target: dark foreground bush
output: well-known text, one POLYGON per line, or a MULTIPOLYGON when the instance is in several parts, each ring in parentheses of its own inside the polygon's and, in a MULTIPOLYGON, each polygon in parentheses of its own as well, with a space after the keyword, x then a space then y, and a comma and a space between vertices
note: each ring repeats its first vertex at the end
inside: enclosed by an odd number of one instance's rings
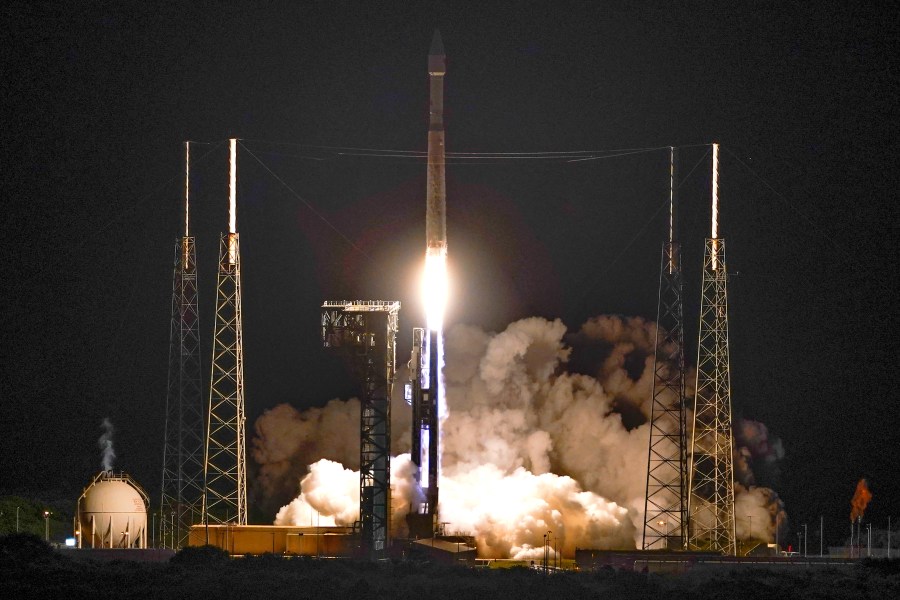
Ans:
POLYGON ((23 564, 52 561, 58 558, 52 547, 38 536, 28 533, 15 533, 0 537, 0 563, 19 563, 23 564))
POLYGON ((171 564, 176 564, 184 566, 204 566, 224 563, 230 560, 227 552, 215 546, 209 545, 194 547, 189 546, 183 548, 174 555, 170 560, 171 564))

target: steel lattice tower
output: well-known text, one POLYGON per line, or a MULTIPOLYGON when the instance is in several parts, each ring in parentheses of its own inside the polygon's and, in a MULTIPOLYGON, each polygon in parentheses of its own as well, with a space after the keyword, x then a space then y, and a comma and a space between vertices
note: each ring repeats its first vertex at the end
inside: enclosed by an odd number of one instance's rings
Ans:
POLYGON ((659 285, 654 367, 647 480, 645 502, 645 517, 642 549, 682 549, 686 539, 686 506, 687 478, 686 435, 684 401, 684 372, 683 281, 680 262, 680 245, 676 238, 675 200, 676 194, 676 157, 674 146, 670 151, 670 193, 669 236, 662 249, 659 285))
POLYGON ((175 244, 175 250, 170 337, 168 385, 160 514, 160 536, 163 547, 178 548, 186 544, 190 526, 200 521, 203 496, 203 474, 204 422, 203 418, 198 301, 195 240, 189 233, 189 143, 185 142, 185 234, 175 244))
POLYGON ((231 139, 230 232, 221 236, 217 286, 217 292, 205 459, 204 523, 228 523, 240 525, 247 525, 244 386, 243 367, 241 301, 241 283, 239 237, 235 230, 236 180, 236 140, 231 139))
POLYGON ((701 299, 701 308, 698 344, 696 390, 691 455, 689 510, 689 548, 719 551, 729 555, 736 555, 734 504, 732 417, 730 387, 727 300, 727 276, 724 241, 718 237, 718 144, 713 144, 712 236, 706 240, 701 299))
POLYGON ((370 558, 382 558, 390 542, 391 497, 390 490, 390 435, 391 391, 396 368, 395 348, 400 301, 327 301, 323 304, 321 321, 323 346, 340 352, 350 359, 352 366, 362 381, 362 390, 360 406, 360 516, 363 547, 370 558))

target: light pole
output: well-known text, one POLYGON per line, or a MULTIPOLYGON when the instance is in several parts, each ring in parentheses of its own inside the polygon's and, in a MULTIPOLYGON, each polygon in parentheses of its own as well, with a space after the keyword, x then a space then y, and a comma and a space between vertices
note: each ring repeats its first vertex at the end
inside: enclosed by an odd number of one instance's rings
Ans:
POLYGON ((748 548, 747 554, 749 555, 750 550, 752 550, 752 544, 751 546, 752 538, 752 515, 748 515, 747 517, 749 522, 748 529, 748 548))
POLYGON ((542 569, 546 574, 546 562, 547 556, 546 541, 547 535, 546 532, 543 536, 542 551, 542 569))
POLYGON ((20 508, 18 505, 16 508, 16 532, 19 533, 20 529, 19 518, 19 514, 20 508))
POLYGON ((49 521, 50 511, 44 510, 43 514, 45 521, 45 541, 49 542, 49 521))
POLYGON ((820 558, 824 557, 824 516, 820 514, 820 558))
POLYGON ((780 514, 776 513, 775 522, 775 546, 776 556, 780 556, 779 535, 779 515, 780 514))
POLYGON ((804 557, 808 556, 807 530, 807 524, 804 523, 803 525, 804 531, 803 536, 804 550, 804 554, 803 552, 804 557))
POLYGON ((867 525, 867 557, 871 557, 871 552, 872 532, 871 527, 872 525, 870 521, 867 525))
POLYGON ((545 573, 549 572, 549 552, 550 536, 553 532, 549 529, 544 536, 545 540, 544 557, 544 565, 545 573))
POLYGON ((666 532, 664 540, 664 544, 663 549, 668 549, 669 545, 669 526, 667 520, 660 520, 656 523, 661 527, 666 526, 666 532))

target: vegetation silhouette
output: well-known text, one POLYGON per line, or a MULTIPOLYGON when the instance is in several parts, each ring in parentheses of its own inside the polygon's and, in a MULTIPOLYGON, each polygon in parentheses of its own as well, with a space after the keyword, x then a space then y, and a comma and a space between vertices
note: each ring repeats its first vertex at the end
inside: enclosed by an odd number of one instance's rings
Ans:
MULTIPOLYGON (((492 600, 582 600, 608 598, 624 600, 664 597, 668 600, 763 599, 788 598, 792 600, 829 599, 900 598, 900 560, 866 560, 849 567, 753 567, 696 569, 683 574, 642 573, 605 568, 591 572, 558 572, 549 574, 523 567, 491 569, 412 561, 369 562, 349 560, 323 560, 267 554, 232 558, 216 547, 185 548, 167 562, 150 563, 121 560, 104 563, 81 559, 72 561, 33 535, 0 536, 0 598, 31 599, 76 598, 102 599, 171 597, 192 600, 255 600, 376 600, 385 599, 410 600, 469 599, 492 600)), ((121 550, 123 558, 131 551, 121 550)))

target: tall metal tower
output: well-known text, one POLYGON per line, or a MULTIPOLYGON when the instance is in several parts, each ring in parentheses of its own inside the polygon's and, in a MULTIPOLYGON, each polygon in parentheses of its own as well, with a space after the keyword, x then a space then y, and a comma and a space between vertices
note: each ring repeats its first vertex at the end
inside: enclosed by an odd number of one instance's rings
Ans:
POLYGON ((230 139, 230 192, 229 233, 221 235, 215 320, 205 460, 204 523, 228 523, 240 525, 247 525, 245 434, 245 416, 244 397, 239 236, 236 230, 236 139, 230 139))
POLYGON ((657 322, 650 431, 648 469, 645 502, 645 518, 642 549, 682 549, 686 540, 687 470, 685 412, 684 407, 684 365, 682 281, 680 245, 677 239, 677 222, 675 210, 677 161, 675 147, 670 147, 670 205, 668 239, 663 243, 659 284, 657 322))
POLYGON ((185 545, 191 525, 200 522, 203 497, 203 472, 204 424, 202 403, 198 300, 195 240, 189 233, 189 142, 185 142, 184 236, 175 242, 175 251, 169 357, 169 367, 160 515, 160 537, 163 547, 178 548, 185 545))
POLYGON ((390 542, 391 497, 390 492, 390 398, 396 367, 395 349, 400 301, 327 301, 323 304, 321 319, 323 346, 344 354, 362 381, 360 421, 360 515, 363 546, 369 558, 382 558, 390 542))
POLYGON ((718 237, 718 144, 713 144, 712 219, 712 235, 706 242, 702 286, 693 431, 691 456, 689 510, 689 548, 720 551, 725 554, 736 555, 733 467, 733 441, 730 387, 726 273, 724 241, 718 237))

